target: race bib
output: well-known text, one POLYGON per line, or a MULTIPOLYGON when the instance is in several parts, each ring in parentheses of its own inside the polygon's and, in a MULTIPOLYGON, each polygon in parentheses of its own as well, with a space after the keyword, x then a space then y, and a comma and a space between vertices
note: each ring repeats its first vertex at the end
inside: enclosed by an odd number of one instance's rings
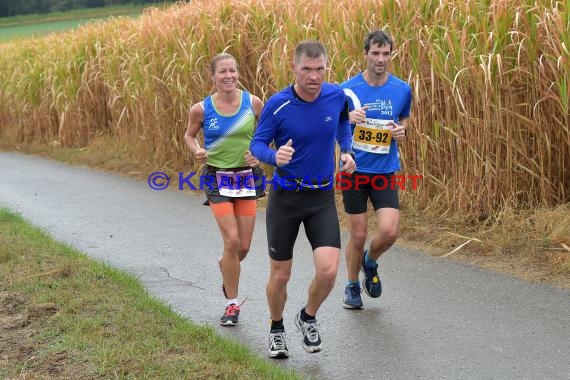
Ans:
POLYGON ((363 124, 357 124, 355 127, 353 137, 353 148, 372 153, 381 154, 388 154, 390 151, 392 137, 390 120, 373 119, 367 118, 363 124))
POLYGON ((216 178, 220 195, 231 197, 247 197, 256 195, 255 183, 255 179, 251 169, 239 171, 238 172, 216 171, 216 178))

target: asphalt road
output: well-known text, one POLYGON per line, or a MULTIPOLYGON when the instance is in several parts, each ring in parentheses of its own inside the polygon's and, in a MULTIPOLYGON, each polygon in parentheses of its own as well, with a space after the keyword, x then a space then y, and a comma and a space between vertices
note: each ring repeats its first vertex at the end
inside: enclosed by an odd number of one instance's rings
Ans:
MULTIPOLYGON (((545 285, 532 285, 512 277, 433 257, 403 247, 393 247, 380 261, 384 292, 380 299, 363 298, 366 308, 360 311, 344 310, 341 305, 346 271, 342 263, 336 286, 317 316, 321 325, 323 352, 315 354, 306 354, 301 346, 301 336, 293 324, 293 317, 304 304, 313 269, 309 245, 301 231, 296 247, 285 318, 291 358, 273 363, 293 368, 308 378, 325 379, 379 378, 394 379, 570 379, 570 292, 545 285)), ((67 242, 91 256, 138 276, 150 293, 167 302, 177 312, 195 322, 212 324, 225 336, 246 344, 263 357, 267 357, 268 317, 265 296, 268 262, 266 251, 264 212, 259 212, 251 252, 243 264, 240 297, 248 299, 242 307, 239 327, 227 328, 216 326, 225 304, 220 288, 221 279, 216 260, 223 249, 219 233, 208 207, 202 205, 203 198, 189 192, 151 190, 146 181, 136 181, 82 167, 77 167, 12 153, 0 153, 0 204, 18 212, 59 240, 67 242)), ((176 187, 174 178, 170 185, 176 187)))

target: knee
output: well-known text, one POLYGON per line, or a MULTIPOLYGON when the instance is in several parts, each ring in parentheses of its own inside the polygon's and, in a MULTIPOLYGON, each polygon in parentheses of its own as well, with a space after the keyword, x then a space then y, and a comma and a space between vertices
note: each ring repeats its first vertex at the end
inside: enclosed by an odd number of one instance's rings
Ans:
POLYGON ((238 253, 240 249, 240 242, 239 238, 237 236, 233 237, 229 237, 224 240, 225 248, 228 252, 233 253, 238 253))
POLYGON ((247 245, 241 244, 239 248, 239 260, 242 261, 246 257, 249 252, 250 245, 249 244, 247 245))
POLYGON ((240 261, 243 261, 247 255, 249 251, 249 246, 245 247, 240 247, 239 252, 238 250, 239 256, 240 261))
POLYGON ((366 235, 366 230, 352 230, 350 235, 351 243, 354 247, 362 249, 363 248, 366 242, 367 234, 366 235))
POLYGON ((390 246, 395 243, 397 239, 399 231, 397 227, 391 227, 393 228, 388 228, 380 230, 377 235, 380 240, 386 245, 390 246))
POLYGON ((285 287, 289 281, 291 272, 286 270, 276 270, 271 273, 270 278, 270 283, 277 287, 285 287))
POLYGON ((334 284, 338 271, 338 264, 336 263, 330 263, 330 265, 325 266, 318 269, 316 276, 320 281, 325 282, 329 284, 334 284))
POLYGON ((391 244, 392 244, 397 240, 398 234, 398 230, 396 229, 387 234, 387 238, 390 243, 391 244))

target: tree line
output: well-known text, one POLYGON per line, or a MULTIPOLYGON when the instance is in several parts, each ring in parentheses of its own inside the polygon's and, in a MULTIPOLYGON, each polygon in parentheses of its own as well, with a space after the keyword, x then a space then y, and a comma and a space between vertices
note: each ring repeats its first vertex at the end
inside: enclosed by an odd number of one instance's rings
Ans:
POLYGON ((164 3, 160 0, 0 0, 0 17, 6 17, 30 14, 43 14, 53 12, 63 12, 76 9, 102 7, 114 5, 136 4, 159 3, 164 3))

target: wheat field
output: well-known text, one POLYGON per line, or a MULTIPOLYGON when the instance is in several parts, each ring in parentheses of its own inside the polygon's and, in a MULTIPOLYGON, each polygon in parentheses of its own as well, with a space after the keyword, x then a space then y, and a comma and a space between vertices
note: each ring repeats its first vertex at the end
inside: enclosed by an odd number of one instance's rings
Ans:
POLYGON ((122 146, 130 157, 151 167, 186 172, 196 168, 183 139, 189 106, 213 91, 208 67, 211 56, 223 51, 233 54, 240 64, 241 85, 264 100, 294 80, 289 65, 295 43, 308 38, 321 40, 328 49, 330 65, 328 81, 341 82, 363 69, 363 40, 368 31, 382 27, 391 33, 396 43, 391 72, 410 83, 414 95, 408 140, 400 148, 404 174, 422 174, 418 190, 402 192, 402 204, 421 210, 471 215, 483 220, 494 216, 507 205, 519 208, 556 206, 570 201, 570 1, 535 0, 443 1, 350 0, 340 3, 329 1, 196 0, 189 3, 181 2, 165 10, 147 9, 140 19, 117 18, 108 22, 85 26, 75 31, 43 38, 0 44, 0 137, 5 145, 40 144, 68 147, 87 147, 101 135, 122 146))

